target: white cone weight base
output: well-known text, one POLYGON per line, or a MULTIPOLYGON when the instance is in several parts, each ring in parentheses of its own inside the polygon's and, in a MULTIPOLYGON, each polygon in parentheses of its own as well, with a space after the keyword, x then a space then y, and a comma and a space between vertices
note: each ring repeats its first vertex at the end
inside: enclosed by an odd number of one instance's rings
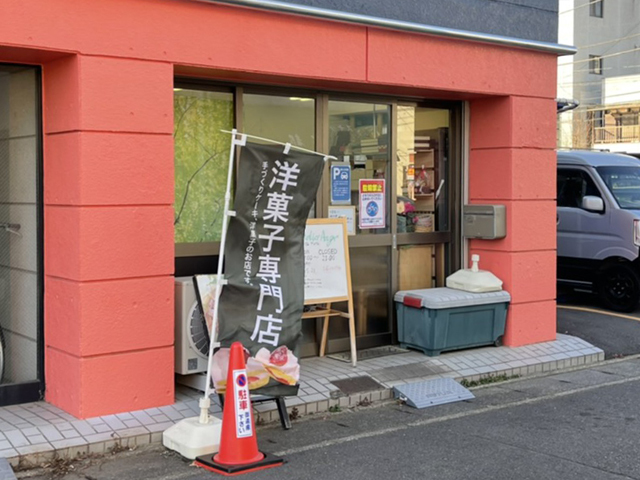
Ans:
POLYGON ((212 454, 218 452, 220 441, 222 424, 222 420, 210 415, 208 423, 203 424, 199 422, 199 417, 188 418, 180 421, 163 432, 163 445, 167 448, 176 451, 184 457, 190 459, 194 459, 198 456, 212 454))

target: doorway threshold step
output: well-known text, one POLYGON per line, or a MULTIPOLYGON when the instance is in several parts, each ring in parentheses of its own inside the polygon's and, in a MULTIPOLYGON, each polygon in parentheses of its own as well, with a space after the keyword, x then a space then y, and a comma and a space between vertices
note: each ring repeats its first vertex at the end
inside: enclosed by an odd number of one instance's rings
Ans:
POLYGON ((418 409, 475 398, 473 394, 467 389, 451 378, 440 378, 430 380, 405 384, 397 386, 393 388, 395 398, 402 400, 408 405, 418 409))

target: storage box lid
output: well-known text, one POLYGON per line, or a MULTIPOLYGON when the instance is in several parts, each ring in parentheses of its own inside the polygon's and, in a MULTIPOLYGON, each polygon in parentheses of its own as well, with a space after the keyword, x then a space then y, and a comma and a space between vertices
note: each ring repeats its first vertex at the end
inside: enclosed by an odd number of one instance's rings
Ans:
POLYGON ((399 291, 394 295, 394 300, 409 306, 417 308, 442 309, 457 307, 463 307, 488 304, 510 302, 510 296, 508 292, 501 290, 501 291, 481 293, 474 293, 443 287, 445 288, 436 288, 415 290, 399 291))

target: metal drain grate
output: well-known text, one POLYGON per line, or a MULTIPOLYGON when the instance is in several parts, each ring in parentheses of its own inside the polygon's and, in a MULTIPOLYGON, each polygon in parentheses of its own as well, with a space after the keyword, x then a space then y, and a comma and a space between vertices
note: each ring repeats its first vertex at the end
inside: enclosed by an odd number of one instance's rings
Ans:
POLYGON ((393 388, 394 396, 404 401, 409 405, 417 409, 475 398, 473 394, 468 390, 451 378, 439 378, 437 379, 401 385, 393 388))
POLYGON ((385 387, 369 376, 362 376, 358 377, 352 377, 347 379, 331 381, 331 383, 337 387, 341 392, 347 395, 351 395, 364 392, 376 391, 385 389, 385 387))
MULTIPOLYGON (((357 360, 361 361, 371 359, 392 355, 410 353, 409 350, 394 346, 384 346, 380 347, 376 347, 357 351, 357 360)), ((349 352, 340 353, 327 355, 327 358, 330 358, 351 364, 351 353, 349 352)))

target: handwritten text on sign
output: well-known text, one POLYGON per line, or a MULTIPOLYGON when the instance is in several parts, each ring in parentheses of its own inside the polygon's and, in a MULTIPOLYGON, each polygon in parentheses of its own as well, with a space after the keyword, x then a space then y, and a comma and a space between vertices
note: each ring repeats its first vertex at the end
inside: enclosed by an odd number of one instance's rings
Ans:
POLYGON ((347 282, 347 267, 345 249, 344 229, 343 224, 307 224, 304 243, 305 255, 305 301, 308 302, 312 300, 320 302, 327 299, 346 298, 349 292, 347 282))

